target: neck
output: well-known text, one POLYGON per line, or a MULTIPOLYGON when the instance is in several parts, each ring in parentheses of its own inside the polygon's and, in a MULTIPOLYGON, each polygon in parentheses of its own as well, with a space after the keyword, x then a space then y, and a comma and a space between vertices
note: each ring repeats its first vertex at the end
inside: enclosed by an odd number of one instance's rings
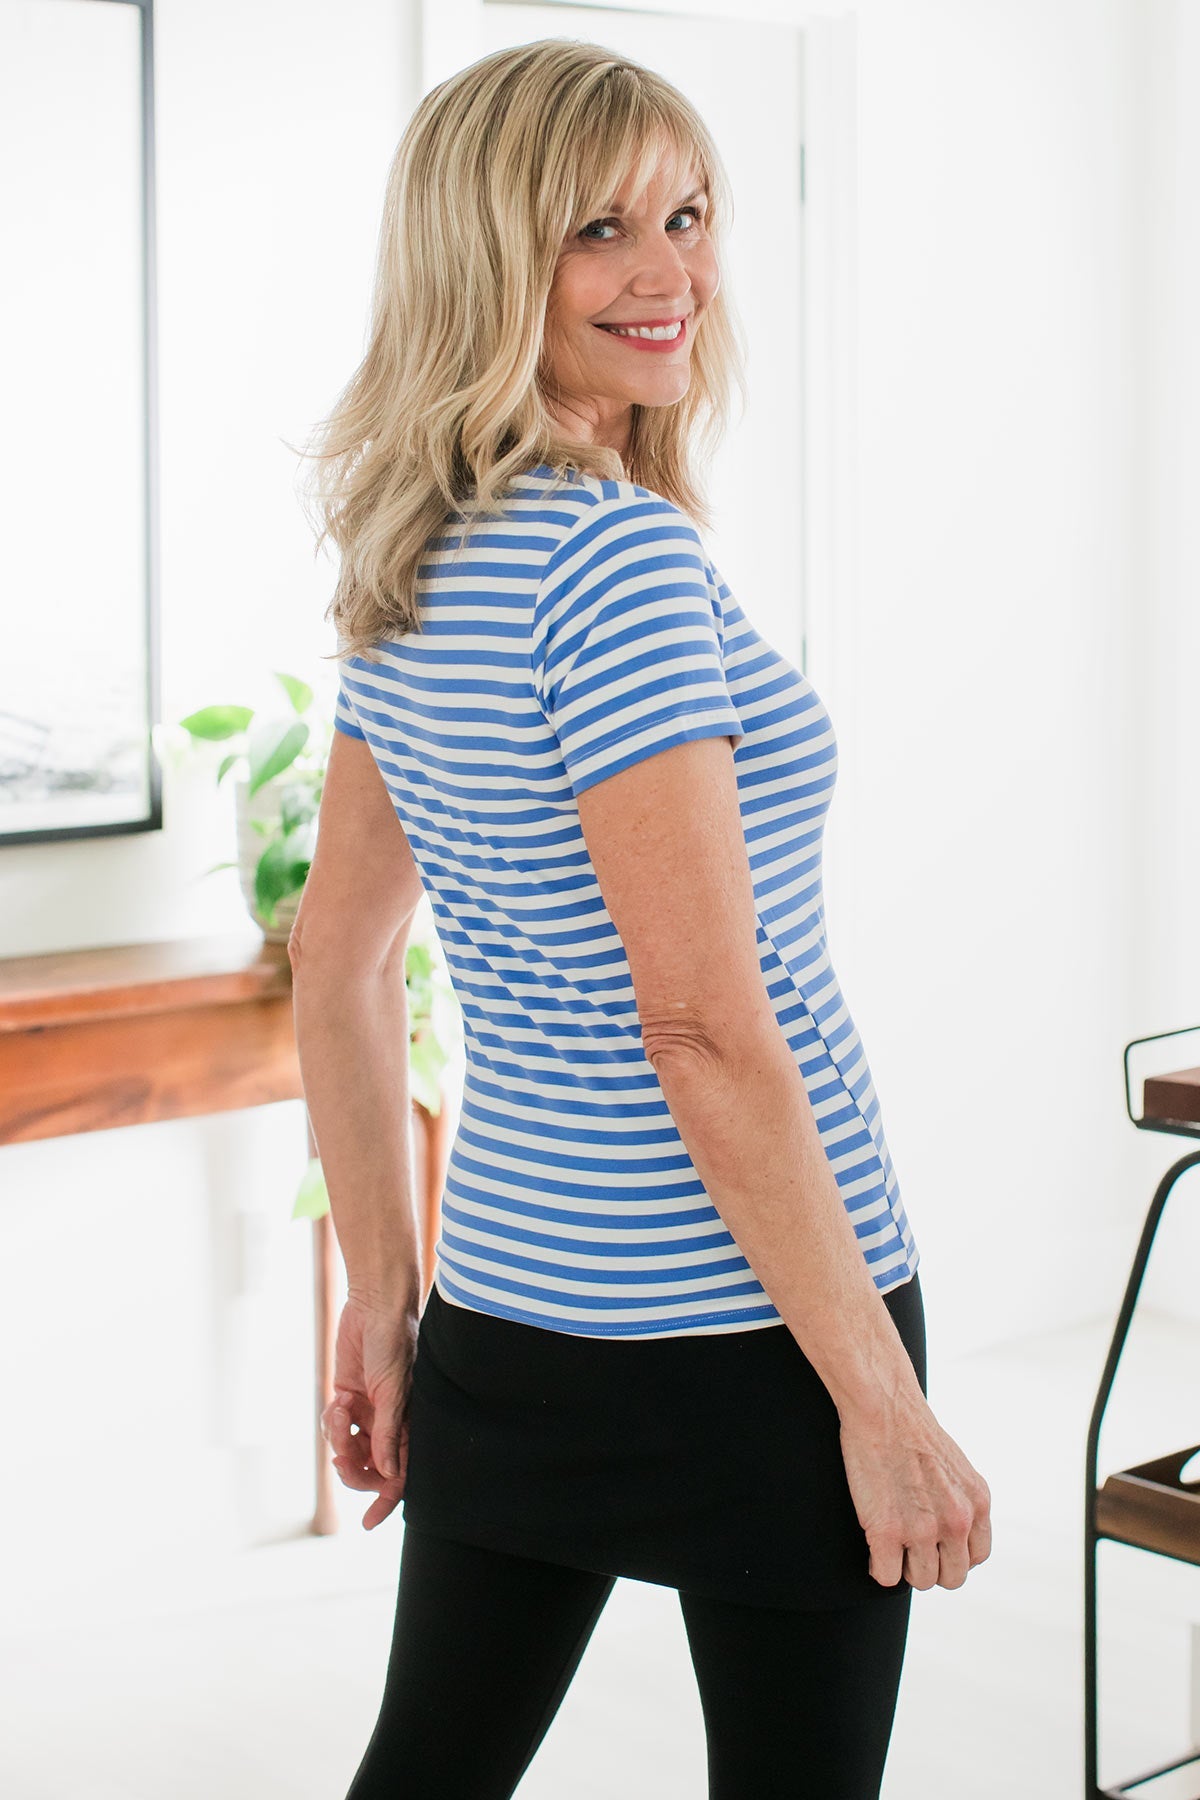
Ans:
POLYGON ((633 408, 630 403, 605 403, 595 400, 581 400, 572 394, 556 394, 552 400, 547 395, 547 406, 557 424, 579 443, 603 446, 604 450, 615 450, 623 463, 627 462, 633 442, 633 408))

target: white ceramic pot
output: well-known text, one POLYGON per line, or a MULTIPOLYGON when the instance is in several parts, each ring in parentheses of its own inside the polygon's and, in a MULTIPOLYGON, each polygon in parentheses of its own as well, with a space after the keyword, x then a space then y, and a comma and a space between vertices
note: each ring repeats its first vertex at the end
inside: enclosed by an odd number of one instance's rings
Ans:
POLYGON ((255 870, 267 840, 253 828, 252 819, 274 826, 280 821, 280 791, 269 782, 250 797, 248 779, 244 777, 235 781, 236 834, 240 885, 249 911, 269 942, 287 942, 298 909, 302 891, 283 898, 276 906, 276 922, 272 927, 268 925, 255 903, 255 870))

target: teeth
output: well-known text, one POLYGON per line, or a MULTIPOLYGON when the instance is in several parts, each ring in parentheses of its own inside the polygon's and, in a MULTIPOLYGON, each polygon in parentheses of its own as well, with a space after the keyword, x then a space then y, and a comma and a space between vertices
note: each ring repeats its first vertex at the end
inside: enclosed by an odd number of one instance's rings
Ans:
POLYGON ((634 336, 658 340, 675 339, 682 329, 682 321, 676 321, 670 325, 654 327, 640 327, 632 328, 612 326, 603 327, 617 335, 634 336))

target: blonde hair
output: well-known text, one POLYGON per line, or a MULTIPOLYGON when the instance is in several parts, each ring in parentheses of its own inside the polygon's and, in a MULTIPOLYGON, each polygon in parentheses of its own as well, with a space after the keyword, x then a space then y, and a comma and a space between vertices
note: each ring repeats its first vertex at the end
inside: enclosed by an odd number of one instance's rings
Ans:
POLYGON ((418 104, 395 151, 386 186, 368 342, 363 360, 303 452, 317 464, 305 494, 316 502, 317 546, 330 536, 341 551, 341 574, 326 614, 338 629, 340 657, 364 652, 381 638, 421 630, 417 569, 430 537, 448 524, 494 513, 513 477, 541 462, 565 479, 568 469, 635 482, 664 496, 705 526, 712 515, 695 473, 697 456, 706 465, 725 429, 731 382, 745 395, 743 339, 722 281, 692 347, 688 391, 673 405, 634 409, 627 460, 613 448, 572 440, 548 410, 538 379, 547 304, 566 233, 609 211, 626 178, 642 192, 665 146, 692 163, 708 200, 707 228, 718 256, 733 203, 716 147, 692 104, 661 76, 597 44, 553 38, 489 54, 432 89, 418 104))

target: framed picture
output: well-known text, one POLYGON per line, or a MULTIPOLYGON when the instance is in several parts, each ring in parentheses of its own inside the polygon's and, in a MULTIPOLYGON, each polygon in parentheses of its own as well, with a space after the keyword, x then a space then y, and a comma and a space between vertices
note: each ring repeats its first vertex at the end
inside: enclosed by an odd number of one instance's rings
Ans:
POLYGON ((0 292, 0 376, 7 418, 0 439, 0 483, 7 523, 0 547, 0 845, 161 829, 161 782, 150 733, 159 713, 152 0, 6 0, 0 11, 0 205, 5 223, 5 279, 0 292))

